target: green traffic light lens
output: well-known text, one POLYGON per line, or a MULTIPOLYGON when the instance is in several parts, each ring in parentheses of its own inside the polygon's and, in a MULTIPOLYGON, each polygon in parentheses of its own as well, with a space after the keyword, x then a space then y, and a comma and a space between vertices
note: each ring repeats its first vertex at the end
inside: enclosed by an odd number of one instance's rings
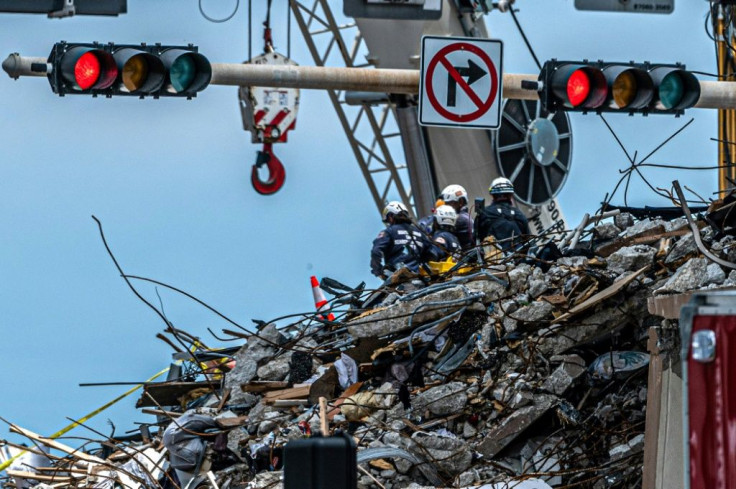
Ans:
POLYGON ((171 83, 175 91, 178 93, 182 92, 189 88, 196 75, 196 68, 194 60, 189 55, 184 55, 177 58, 172 65, 170 71, 170 75, 171 83))
POLYGON ((659 87, 659 98, 665 109, 672 109, 678 105, 682 99, 684 92, 684 85, 680 76, 677 73, 673 72, 666 75, 663 79, 659 87))

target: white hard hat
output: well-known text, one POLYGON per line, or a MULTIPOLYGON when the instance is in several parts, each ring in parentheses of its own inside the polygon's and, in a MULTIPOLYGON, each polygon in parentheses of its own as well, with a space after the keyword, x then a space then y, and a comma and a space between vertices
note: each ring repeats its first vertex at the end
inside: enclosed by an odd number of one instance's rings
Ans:
POLYGON ((514 188, 512 182, 508 179, 503 177, 499 177, 494 179, 489 188, 490 195, 509 194, 514 194, 514 188))
POLYGON ((439 226, 449 226, 454 227, 456 223, 457 217, 456 211, 452 207, 448 205, 441 205, 436 209, 434 214, 434 218, 436 222, 439 226))
POLYGON ((387 222, 388 216, 398 215, 402 215, 409 216, 408 210, 404 204, 398 201, 392 201, 387 204, 382 213, 383 222, 387 222))
POLYGON ((441 198, 444 202, 454 202, 459 201, 464 198, 467 203, 468 199, 466 190, 460 185, 453 184, 448 186, 442 191, 441 198))

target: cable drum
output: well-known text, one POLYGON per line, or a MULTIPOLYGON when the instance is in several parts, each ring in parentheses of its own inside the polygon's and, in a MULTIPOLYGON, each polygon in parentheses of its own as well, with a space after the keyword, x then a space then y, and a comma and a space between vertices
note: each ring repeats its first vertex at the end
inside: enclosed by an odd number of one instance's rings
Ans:
POLYGON ((539 101, 509 99, 504 102, 501 125, 495 133, 493 144, 499 174, 513 182, 516 200, 529 205, 540 205, 548 202, 558 195, 566 180, 570 170, 572 151, 572 135, 568 116, 565 112, 549 113, 539 101))

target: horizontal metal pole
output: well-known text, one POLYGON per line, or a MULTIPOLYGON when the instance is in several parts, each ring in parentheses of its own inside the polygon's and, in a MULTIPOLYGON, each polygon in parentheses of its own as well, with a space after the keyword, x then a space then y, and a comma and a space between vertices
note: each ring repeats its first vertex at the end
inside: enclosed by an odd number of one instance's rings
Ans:
POLYGON ((212 67, 212 79, 211 84, 220 85, 280 87, 291 88, 341 90, 409 94, 418 93, 419 81, 419 72, 415 70, 346 68, 301 66, 283 66, 248 64, 224 64, 214 63, 212 67))
MULTIPOLYGON (((307 89, 352 90, 366 92, 415 94, 419 93, 419 82, 420 74, 419 70, 344 68, 326 67, 257 65, 253 64, 216 64, 212 65, 213 74, 211 84, 241 86, 260 86, 307 89)), ((536 82, 538 75, 504 74, 503 79, 503 98, 538 100, 537 91, 521 89, 521 82, 526 80, 536 82)))
POLYGON ((701 93, 697 103, 693 106, 697 108, 714 109, 732 109, 736 108, 736 82, 714 81, 700 81, 701 93))
POLYGON ((38 57, 24 57, 16 53, 12 53, 3 61, 2 66, 3 70, 12 78, 16 79, 22 76, 46 76, 46 71, 32 70, 32 67, 47 66, 47 59, 38 57))
MULTIPOLYGON (((300 66, 282 66, 226 63, 212 63, 212 85, 245 86, 259 86, 310 89, 322 89, 405 94, 418 94, 420 73, 416 70, 348 68, 300 66)), ((736 109, 736 82, 712 81, 700 81, 701 95, 694 107, 708 109, 736 109)), ((46 76, 45 72, 38 71, 39 66, 46 65, 46 58, 24 57, 14 52, 2 64, 2 68, 13 78, 24 76, 46 76)), ((536 82, 539 76, 532 74, 503 74, 503 99, 539 100, 536 90, 521 89, 522 81, 536 82)))

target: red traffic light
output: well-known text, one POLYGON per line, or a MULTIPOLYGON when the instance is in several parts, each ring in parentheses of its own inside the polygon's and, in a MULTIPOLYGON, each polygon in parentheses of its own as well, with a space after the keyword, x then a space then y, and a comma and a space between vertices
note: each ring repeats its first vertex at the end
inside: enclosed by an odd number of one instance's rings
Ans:
POLYGON ((700 82, 680 64, 625 63, 561 61, 553 60, 545 62, 539 77, 540 98, 547 110, 580 111, 637 113, 665 113, 677 115, 696 104, 700 96, 700 82))
POLYGON ((197 52, 197 47, 192 45, 178 46, 114 44, 110 43, 103 45, 96 43, 87 44, 59 42, 55 44, 47 62, 51 67, 47 74, 53 91, 59 95, 72 94, 85 94, 110 96, 121 95, 144 97, 179 97, 192 98, 209 85, 212 77, 212 68, 207 58, 197 52))
POLYGON ((94 89, 108 89, 114 82, 118 73, 116 64, 111 54, 102 50, 87 46, 76 46, 70 48, 63 53, 59 69, 64 80, 71 89, 83 91, 94 89))
POLYGON ((557 67, 550 80, 551 89, 566 107, 588 109, 594 109, 600 107, 606 100, 608 93, 607 83, 601 70, 589 66, 573 64, 565 64, 557 67))

